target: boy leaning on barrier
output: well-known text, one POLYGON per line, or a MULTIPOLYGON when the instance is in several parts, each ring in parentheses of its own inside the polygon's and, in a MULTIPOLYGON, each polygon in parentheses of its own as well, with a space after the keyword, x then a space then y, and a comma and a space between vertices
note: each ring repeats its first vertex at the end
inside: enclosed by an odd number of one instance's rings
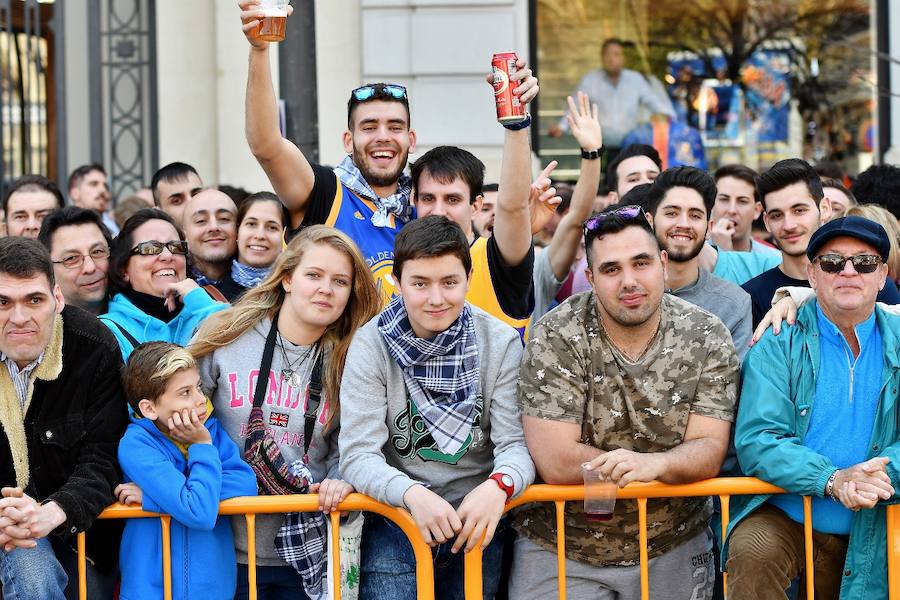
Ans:
MULTIPOLYGON (((519 396, 526 439, 540 477, 548 484, 579 484, 583 482, 581 465, 588 462, 602 477, 623 486, 631 482, 686 483, 717 476, 727 449, 738 380, 738 359, 728 330, 716 316, 665 292, 667 258, 640 206, 613 207, 591 217, 585 224, 585 245, 591 290, 572 297, 545 316, 533 327, 519 375, 519 396)), ((567 598, 632 600, 640 597, 638 508, 633 501, 621 501, 607 522, 588 521, 580 502, 566 503, 565 532, 567 598)), ((709 498, 665 498, 648 503, 647 524, 651 598, 658 599, 711 598, 714 576, 709 498)), ((552 502, 529 506, 514 516, 514 526, 520 535, 516 541, 509 596, 517 600, 540 599, 557 596, 557 530, 552 502)))
MULTIPOLYGON (((172 598, 187 598, 191 593, 210 599, 234 598, 236 583, 236 564, 230 517, 218 517, 219 502, 231 497, 257 495, 256 475, 243 460, 237 447, 211 413, 212 405, 200 390, 200 375, 194 358, 181 346, 165 342, 151 342, 139 345, 132 353, 123 373, 124 392, 135 415, 119 445, 119 458, 126 480, 135 484, 120 486, 119 495, 140 501, 144 510, 172 515, 171 533, 172 598)), ((126 524, 120 551, 122 579, 120 598, 127 600, 163 597, 162 540, 161 527, 157 519, 131 519, 126 524)))
MULTIPOLYGON (((493 598, 498 589, 505 523, 501 520, 506 502, 533 482, 534 467, 525 444, 515 396, 516 375, 522 351, 516 330, 465 301, 472 267, 468 241, 459 226, 441 215, 416 219, 401 230, 395 242, 393 272, 400 293, 382 313, 358 330, 349 349, 341 387, 341 430, 339 440, 341 473, 356 489, 382 502, 408 509, 436 558, 434 580, 437 599, 463 599, 463 549, 470 551, 483 537, 483 597, 493 598)), ((402 530, 381 516, 367 513, 362 535, 360 597, 369 600, 416 599, 416 566, 412 548, 402 530)))

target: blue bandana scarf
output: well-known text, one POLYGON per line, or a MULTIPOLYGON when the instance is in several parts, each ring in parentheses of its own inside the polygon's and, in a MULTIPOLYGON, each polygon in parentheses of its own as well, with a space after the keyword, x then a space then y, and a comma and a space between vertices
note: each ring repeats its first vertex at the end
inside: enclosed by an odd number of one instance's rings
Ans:
POLYGON ((232 280, 243 287, 248 289, 256 287, 262 280, 266 278, 271 271, 271 267, 258 268, 245 265, 240 263, 236 259, 232 261, 231 274, 232 280))
POLYGON ((390 227, 390 214, 394 214, 398 220, 404 223, 410 219, 412 211, 410 197, 412 184, 410 175, 402 173, 399 178, 397 191, 386 198, 380 198, 373 190, 351 158, 348 154, 334 170, 344 185, 357 195, 374 203, 377 209, 370 221, 377 227, 390 227))
POLYGON ((401 297, 396 297, 379 316, 378 327, 392 357, 402 369, 406 386, 438 448, 442 453, 453 454, 461 449, 470 433, 480 390, 478 351, 474 323, 470 307, 466 304, 460 317, 446 330, 431 338, 418 338, 413 331, 401 297))

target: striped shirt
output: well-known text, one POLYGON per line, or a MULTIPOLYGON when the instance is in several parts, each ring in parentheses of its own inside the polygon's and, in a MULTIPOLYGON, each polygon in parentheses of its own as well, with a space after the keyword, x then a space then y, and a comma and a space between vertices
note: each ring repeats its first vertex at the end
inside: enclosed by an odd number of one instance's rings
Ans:
POLYGON ((14 384, 21 408, 24 408, 26 400, 29 381, 33 372, 40 363, 44 356, 43 352, 39 357, 24 368, 20 370, 16 362, 0 351, 0 359, 5 364, 14 384))

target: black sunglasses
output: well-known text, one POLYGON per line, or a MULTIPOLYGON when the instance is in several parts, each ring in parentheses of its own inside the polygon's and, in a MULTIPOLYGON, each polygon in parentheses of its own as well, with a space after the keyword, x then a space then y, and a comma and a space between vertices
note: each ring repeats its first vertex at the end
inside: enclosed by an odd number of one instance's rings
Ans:
POLYGON ((847 262, 851 262, 856 273, 863 274, 871 273, 877 270, 882 261, 881 256, 864 254, 847 257, 837 254, 825 254, 816 257, 814 261, 818 263, 822 271, 826 273, 833 274, 839 273, 843 271, 847 262))
POLYGON ((137 244, 131 251, 131 255, 153 256, 161 254, 164 249, 168 249, 171 254, 176 255, 186 255, 188 251, 188 244, 184 241, 173 241, 163 242, 152 240, 137 244))
POLYGON ((380 84, 365 85, 357 88, 352 91, 352 97, 358 102, 364 102, 377 97, 389 97, 398 100, 408 99, 407 93, 407 89, 403 86, 396 84, 380 84))
POLYGON ((629 205, 611 210, 603 211, 588 218, 583 224, 583 231, 584 235, 597 230, 602 226, 602 224, 614 216, 626 222, 636 222, 646 224, 647 228, 651 228, 650 224, 643 209, 637 205, 629 205))

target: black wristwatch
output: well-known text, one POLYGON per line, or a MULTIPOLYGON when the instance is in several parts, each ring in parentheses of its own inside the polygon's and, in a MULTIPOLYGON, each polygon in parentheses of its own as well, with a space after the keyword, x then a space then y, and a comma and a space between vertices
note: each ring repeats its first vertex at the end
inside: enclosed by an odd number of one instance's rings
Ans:
POLYGON ((581 148, 581 158, 588 160, 595 160, 600 158, 604 150, 604 146, 601 145, 600 149, 588 151, 581 148))

